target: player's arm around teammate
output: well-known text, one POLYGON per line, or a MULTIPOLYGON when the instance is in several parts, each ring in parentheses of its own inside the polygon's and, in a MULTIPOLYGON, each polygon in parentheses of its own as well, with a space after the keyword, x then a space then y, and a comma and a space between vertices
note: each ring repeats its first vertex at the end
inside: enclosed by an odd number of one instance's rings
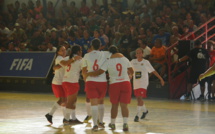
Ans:
POLYGON ((115 46, 111 46, 109 49, 109 51, 113 54, 112 58, 111 58, 105 62, 102 66, 100 70, 93 72, 88 73, 87 75, 92 76, 97 76, 103 73, 108 70, 110 78, 110 85, 109 90, 110 102, 112 103, 111 112, 111 122, 109 125, 110 128, 114 130, 115 128, 115 122, 118 112, 118 108, 120 104, 123 118, 123 129, 124 131, 128 131, 128 119, 129 111, 127 106, 130 102, 131 98, 131 87, 130 80, 128 75, 128 71, 131 74, 133 74, 133 70, 128 59, 122 56, 118 58, 117 57, 113 58, 114 56, 118 51, 118 50, 115 46))
POLYGON ((63 61, 59 62, 65 66, 64 73, 63 81, 62 85, 67 97, 67 101, 65 111, 63 122, 65 124, 78 124, 82 123, 76 117, 76 111, 75 113, 77 98, 78 92, 80 88, 79 84, 79 80, 81 68, 81 63, 82 63, 81 59, 82 51, 81 46, 77 45, 75 45, 71 48, 71 52, 70 59, 68 60, 61 60, 63 61))
MULTIPOLYGON (((53 115, 57 109, 61 107, 61 106, 65 106, 66 100, 65 92, 64 91, 62 86, 62 82, 64 74, 64 69, 62 67, 58 66, 56 66, 55 70, 55 74, 53 79, 52 82, 52 88, 53 92, 57 99, 58 98, 59 98, 57 102, 55 103, 54 104, 50 111, 50 112, 45 115, 46 119, 52 124, 53 123, 52 120, 53 115)), ((66 56, 66 50, 64 46, 59 46, 57 49, 56 54, 55 65, 59 65, 61 60, 63 60, 66 56)))

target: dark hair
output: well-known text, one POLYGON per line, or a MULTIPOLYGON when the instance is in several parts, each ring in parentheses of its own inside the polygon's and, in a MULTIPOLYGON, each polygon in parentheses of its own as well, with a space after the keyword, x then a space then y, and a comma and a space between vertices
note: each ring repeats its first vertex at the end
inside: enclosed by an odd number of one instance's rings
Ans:
POLYGON ((109 47, 109 52, 113 54, 118 53, 119 52, 117 47, 113 45, 109 47))
POLYGON ((74 37, 75 37, 75 35, 74 31, 71 30, 69 33, 69 36, 74 37))
MULTIPOLYGON (((56 54, 55 55, 55 59, 56 59, 58 55, 58 51, 59 52, 61 47, 63 47, 63 45, 58 45, 60 46, 57 46, 56 54)), ((56 65, 55 61, 53 65, 56 65)))
POLYGON ((92 40, 91 45, 91 47, 92 45, 94 49, 97 50, 100 48, 101 42, 98 38, 96 38, 92 40))
POLYGON ((71 49, 71 51, 70 58, 71 58, 80 51, 81 51, 81 46, 77 45, 73 45, 71 49))
POLYGON ((196 40, 194 44, 196 46, 197 46, 201 45, 201 41, 200 40, 196 40))
POLYGON ((59 52, 61 47, 63 47, 63 45, 59 45, 57 48, 56 53, 56 58, 58 56, 58 52, 59 52))
POLYGON ((97 29, 93 31, 96 32, 100 35, 100 31, 97 29))

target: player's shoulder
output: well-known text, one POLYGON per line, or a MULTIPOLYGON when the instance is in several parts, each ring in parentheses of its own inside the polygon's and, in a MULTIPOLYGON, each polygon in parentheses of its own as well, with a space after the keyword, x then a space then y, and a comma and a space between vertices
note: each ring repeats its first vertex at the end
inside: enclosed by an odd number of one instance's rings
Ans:
POLYGON ((137 62, 137 59, 133 59, 129 62, 133 63, 137 62))
POLYGON ((59 55, 58 55, 55 60, 61 60, 65 58, 61 56, 59 55))

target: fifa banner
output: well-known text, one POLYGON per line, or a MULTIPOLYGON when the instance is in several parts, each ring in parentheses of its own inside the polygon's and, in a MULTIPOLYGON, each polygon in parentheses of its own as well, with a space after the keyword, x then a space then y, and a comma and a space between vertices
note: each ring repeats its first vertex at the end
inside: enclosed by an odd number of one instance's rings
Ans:
POLYGON ((1 52, 0 55, 0 77, 10 77, 29 78, 46 78, 52 66, 53 60, 54 62, 55 53, 53 52, 1 52))

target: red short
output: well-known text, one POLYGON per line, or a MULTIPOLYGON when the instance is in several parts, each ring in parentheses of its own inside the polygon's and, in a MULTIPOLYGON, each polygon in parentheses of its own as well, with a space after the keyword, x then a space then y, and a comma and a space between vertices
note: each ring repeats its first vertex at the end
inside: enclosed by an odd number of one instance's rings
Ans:
POLYGON ((52 89, 54 94, 57 98, 66 97, 65 91, 64 90, 62 86, 63 85, 58 85, 52 84, 52 89))
POLYGON ((78 92, 80 88, 79 83, 73 83, 67 82, 63 82, 62 85, 66 94, 66 96, 72 95, 78 92))
POLYGON ((87 96, 87 98, 91 99, 98 98, 104 98, 106 94, 107 88, 107 82, 101 82, 87 81, 85 84, 85 89, 87 96))
POLYGON ((131 85, 129 81, 124 81, 126 82, 122 82, 111 84, 110 83, 109 90, 110 101, 112 104, 116 104, 120 102, 121 103, 129 104, 131 100, 131 94, 132 90, 131 85))
POLYGON ((143 88, 139 88, 134 90, 134 94, 136 97, 140 97, 140 96, 144 98, 147 98, 147 90, 143 88))

